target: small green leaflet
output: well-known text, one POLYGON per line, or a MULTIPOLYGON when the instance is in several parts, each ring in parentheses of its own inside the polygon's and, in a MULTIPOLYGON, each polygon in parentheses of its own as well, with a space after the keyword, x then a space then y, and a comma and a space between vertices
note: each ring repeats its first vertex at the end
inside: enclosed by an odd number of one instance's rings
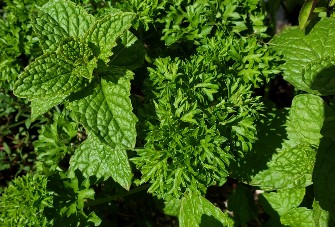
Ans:
POLYGON ((304 29, 305 28, 307 24, 311 14, 312 14, 316 4, 317 0, 305 0, 305 2, 299 14, 299 19, 298 17, 299 23, 299 27, 300 29, 304 29))

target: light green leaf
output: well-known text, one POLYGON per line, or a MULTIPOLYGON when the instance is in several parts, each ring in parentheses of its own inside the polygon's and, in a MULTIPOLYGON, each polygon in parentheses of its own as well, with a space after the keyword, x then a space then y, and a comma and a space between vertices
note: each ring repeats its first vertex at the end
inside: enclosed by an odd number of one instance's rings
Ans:
POLYGON ((114 68, 109 71, 110 75, 108 78, 102 78, 93 82, 85 89, 71 97, 69 107, 73 112, 75 117, 78 122, 82 123, 87 130, 95 134, 100 140, 113 148, 113 149, 122 147, 127 148, 132 148, 135 146, 136 138, 136 134, 135 125, 137 120, 136 116, 132 113, 132 105, 129 97, 130 95, 130 79, 132 79, 132 72, 119 68, 114 68))
POLYGON ((65 38, 70 37, 83 37, 90 27, 95 21, 94 17, 86 12, 82 7, 76 5, 72 2, 67 0, 51 0, 42 7, 39 8, 37 14, 33 16, 33 22, 32 24, 37 34, 40 38, 44 50, 51 50, 55 49, 60 41, 65 38))
POLYGON ((87 44, 82 42, 78 39, 72 37, 64 39, 60 44, 57 53, 65 60, 66 60, 74 65, 81 65, 86 64, 89 60, 93 58, 93 53, 92 51, 87 44))
POLYGON ((70 166, 69 171, 74 172, 77 168, 83 173, 84 177, 89 177, 94 176, 98 179, 102 178, 106 180, 110 177, 112 177, 114 181, 118 183, 128 191, 131 185, 132 173, 127 154, 124 148, 112 148, 106 144, 99 141, 99 139, 92 134, 90 134, 87 140, 84 141, 75 152, 70 161, 70 166))
POLYGON ((290 210, 289 212, 284 215, 280 217, 280 222, 281 220, 282 225, 286 226, 299 227, 315 227, 313 219, 313 215, 312 210, 310 210, 304 207, 298 207, 300 208, 295 208, 290 210))
POLYGON ((298 21, 299 19, 299 27, 300 29, 304 29, 307 24, 309 18, 311 14, 312 14, 315 7, 316 1, 314 0, 305 0, 305 2, 301 10, 300 11, 298 21))
POLYGON ((117 38, 118 38, 131 27, 131 23, 134 18, 134 13, 128 13, 121 12, 108 15, 102 19, 96 22, 87 34, 85 39, 90 43, 91 43, 95 46, 95 50, 99 55, 99 59, 104 60, 107 64, 109 61, 109 57, 113 54, 112 49, 117 43, 117 38))
MULTIPOLYGON (((264 207, 264 203, 268 202, 271 206, 272 209, 274 210, 281 216, 288 212, 292 209, 298 207, 302 201, 305 195, 305 188, 291 188, 287 189, 284 189, 278 190, 275 192, 266 193, 266 192, 261 194, 260 201, 262 205, 264 207), (262 197, 266 198, 266 202, 265 201, 264 202, 262 197)), ((272 211, 266 211, 269 213, 272 211)))
POLYGON ((294 97, 291 108, 289 114, 289 119, 287 123, 287 132, 289 141, 286 142, 290 145, 294 146, 301 143, 308 143, 317 146, 320 142, 321 137, 322 139, 321 131, 325 117, 324 118, 324 113, 325 103, 322 98, 318 96, 309 94, 302 94, 294 97))
POLYGON ((72 76, 72 71, 73 67, 71 64, 64 60, 56 54, 52 53, 48 53, 43 55, 30 64, 25 70, 19 77, 14 86, 14 92, 17 96, 21 97, 25 97, 30 99, 37 98, 41 96, 47 96, 68 95, 82 86, 84 82, 83 78, 81 77, 72 76))
POLYGON ((45 113, 50 109, 55 106, 61 103, 68 95, 66 94, 59 94, 57 95, 45 96, 41 96, 36 98, 32 98, 31 101, 31 120, 34 121, 41 115, 45 113))
POLYGON ((291 188, 298 188, 305 187, 312 184, 312 173, 314 165, 315 159, 315 150, 308 145, 299 145, 292 148, 287 148, 283 150, 276 155, 274 155, 272 159, 268 164, 268 169, 260 172, 253 178, 251 184, 256 186, 256 185, 266 190, 280 189, 291 188))
POLYGON ((287 62, 281 67, 284 71, 284 79, 294 85, 297 89, 306 91, 310 93, 321 95, 330 95, 335 94, 335 77, 331 76, 335 73, 335 68, 334 64, 335 60, 335 49, 334 45, 335 39, 335 30, 333 29, 335 25, 335 18, 323 18, 313 26, 315 27, 308 26, 306 29, 302 30, 297 27, 286 28, 283 32, 273 38, 272 43, 273 48, 278 52, 276 53, 283 55, 283 59, 287 62))
POLYGON ((319 202, 315 201, 313 203, 313 217, 315 225, 315 227, 328 227, 329 217, 329 212, 328 212, 324 210, 320 207, 319 202))
POLYGON ((127 31, 119 38, 117 46, 114 47, 112 51, 113 53, 113 57, 111 58, 111 62, 110 62, 112 65, 125 67, 132 70, 137 68, 141 66, 143 64, 145 55, 145 50, 143 45, 131 32, 127 31))
POLYGON ((193 226, 191 227, 202 226, 234 226, 233 220, 229 217, 227 213, 223 213, 220 209, 216 207, 210 202, 202 196, 194 194, 189 194, 182 198, 181 206, 179 216, 179 221, 180 227, 188 227, 193 226))

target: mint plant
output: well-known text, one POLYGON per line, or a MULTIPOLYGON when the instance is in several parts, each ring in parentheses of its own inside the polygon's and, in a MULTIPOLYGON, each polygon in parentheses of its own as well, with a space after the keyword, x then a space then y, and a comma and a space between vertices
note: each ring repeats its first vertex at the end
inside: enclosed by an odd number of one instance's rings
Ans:
MULTIPOLYGON (((34 45, 39 43, 39 50, 28 58, 29 64, 25 69, 15 68, 13 92, 17 96, 31 101, 31 121, 46 115, 53 117, 53 122, 43 125, 39 131, 40 135, 33 143, 37 155, 34 172, 15 180, 4 192, 0 201, 0 220, 6 225, 73 226, 109 225, 127 200, 135 208, 137 198, 151 198, 135 212, 141 212, 146 204, 156 204, 165 214, 178 217, 179 226, 246 226, 254 222, 270 226, 331 226, 334 213, 333 183, 334 101, 332 30, 333 24, 331 3, 327 9, 320 8, 316 1, 307 1, 300 14, 300 25, 287 28, 273 37, 265 7, 270 3, 256 0, 241 1, 237 0, 143 1, 82 1, 54 0, 32 7, 30 25, 34 32, 34 45), (268 99, 270 87, 266 84, 281 72, 287 81, 295 87, 296 93, 290 108, 278 110, 268 99), (211 190, 229 186, 230 190, 219 204, 211 199, 211 190), (258 213, 259 209, 266 213, 266 220, 258 213), (23 209, 15 209, 21 203, 23 209), (312 19, 318 13, 320 18, 312 19)), ((11 63, 4 63, 7 72, 20 50, 14 47, 11 63)), ((11 44, 7 36, 3 45, 8 51, 11 44)), ((14 46, 21 40, 15 32, 14 46)), ((145 220, 136 224, 150 225, 145 220)), ((272 17, 276 8, 271 8, 272 17)), ((27 47, 32 48, 28 41, 27 47)))

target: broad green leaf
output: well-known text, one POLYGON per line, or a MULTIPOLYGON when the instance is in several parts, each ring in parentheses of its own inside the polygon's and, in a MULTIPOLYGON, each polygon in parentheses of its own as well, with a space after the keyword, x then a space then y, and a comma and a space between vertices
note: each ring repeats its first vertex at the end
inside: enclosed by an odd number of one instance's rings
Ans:
POLYGON ((335 169, 335 140, 328 138, 323 138, 320 144, 317 152, 316 161, 313 173, 313 177, 315 198, 319 203, 320 207, 324 210, 328 211, 330 216, 335 219, 335 169))
POLYGON ((268 164, 268 169, 260 172, 253 178, 251 184, 259 186, 264 189, 269 190, 277 189, 294 188, 298 188, 305 187, 312 184, 312 173, 314 165, 315 159, 315 150, 308 145, 299 145, 292 148, 287 148, 283 150, 277 154, 273 156, 272 160, 268 164))
POLYGON ((113 53, 113 57, 111 58, 111 62, 110 62, 112 65, 125 67, 132 70, 137 68, 141 66, 144 62, 145 50, 143 45, 131 32, 127 31, 119 38, 117 46, 114 47, 112 51, 113 53))
POLYGON ((324 210, 320 207, 319 202, 315 201, 313 203, 313 217, 315 225, 315 227, 328 227, 329 216, 329 212, 328 212, 324 210))
POLYGON ((275 214, 270 214, 272 213, 271 209, 272 209, 275 211, 281 216, 288 212, 292 209, 298 207, 302 201, 305 195, 305 188, 290 188, 288 189, 283 189, 268 193, 266 192, 261 194, 259 199, 261 204, 267 212, 268 213, 275 217, 275 214), (266 209, 267 205, 268 202, 271 207, 272 208, 270 209, 268 208, 266 209))
POLYGON ((99 59, 104 60, 107 64, 109 61, 109 57, 113 54, 112 49, 117 43, 117 38, 118 38, 131 27, 131 23, 134 18, 134 13, 125 13, 121 12, 105 16, 103 19, 97 21, 92 27, 86 36, 86 40, 94 45, 96 50, 95 50, 99 55, 99 59))
POLYGON ((84 81, 82 77, 72 76, 73 65, 64 60, 58 55, 54 53, 49 53, 43 55, 30 64, 25 70, 19 77, 14 86, 14 92, 17 96, 21 97, 25 97, 30 99, 37 98, 41 96, 49 96, 68 95, 79 88, 83 85, 84 81))
POLYGON ((286 142, 290 145, 294 146, 301 143, 305 143, 312 144, 317 146, 320 142, 321 136, 322 138, 321 131, 325 119, 324 114, 325 103, 322 98, 318 96, 310 94, 302 94, 294 97, 291 108, 289 114, 289 119, 287 123, 287 132, 289 141, 286 142))
POLYGON ((216 207, 210 202, 202 196, 194 194, 189 194, 182 198, 181 206, 179 216, 179 223, 180 227, 201 226, 234 226, 233 220, 229 217, 227 213, 223 213, 220 209, 216 207))
POLYGON ((36 32, 39 36, 44 50, 52 50, 56 48, 58 43, 63 39, 69 37, 83 37, 90 27, 94 24, 95 20, 93 16, 89 14, 81 7, 76 5, 72 2, 67 0, 51 0, 42 7, 39 8, 36 15, 33 15, 33 26, 36 32))
POLYGON ((122 147, 127 148, 132 148, 135 146, 136 136, 135 124, 137 120, 136 116, 132 112, 132 105, 129 97, 130 95, 130 79, 132 79, 132 72, 118 68, 114 68, 109 71, 110 76, 105 78, 101 78, 91 83, 88 87, 72 97, 70 102, 69 107, 72 110, 77 121, 83 124, 88 131, 94 133, 100 140, 113 148, 113 149, 122 147))
POLYGON ((106 180, 110 177, 112 177, 114 181, 118 183, 123 187, 128 190, 130 188, 132 176, 132 172, 125 149, 121 148, 112 148, 106 144, 99 141, 99 139, 92 134, 90 134, 87 140, 84 141, 75 152, 70 161, 70 172, 74 172, 77 168, 83 173, 84 177, 89 177, 93 176, 98 179, 102 178, 106 180))
POLYGON ((335 73, 335 68, 334 64, 335 60, 335 48, 333 44, 335 41, 335 30, 333 29, 335 25, 335 18, 323 18, 313 26, 315 27, 309 26, 303 30, 296 27, 287 28, 281 33, 273 38, 271 42, 273 47, 277 52, 277 53, 282 55, 285 62, 282 67, 284 74, 284 79, 294 85, 297 89, 320 95, 330 95, 335 94, 335 77, 331 76, 335 73))
POLYGON ((281 220, 282 225, 286 226, 299 227, 315 227, 313 219, 313 214, 312 210, 310 210, 304 207, 300 207, 292 209, 284 215, 280 217, 280 222, 281 220))
POLYGON ((305 2, 299 14, 299 19, 298 17, 299 23, 299 27, 300 29, 304 29, 306 26, 308 22, 308 20, 311 14, 312 14, 315 7, 316 1, 314 0, 305 0, 305 2))
POLYGON ((232 211, 234 214, 234 218, 238 223, 239 224, 243 226, 244 225, 250 220, 256 217, 257 217, 258 214, 253 195, 251 192, 251 190, 242 184, 238 184, 234 192, 228 199, 228 210, 232 211))

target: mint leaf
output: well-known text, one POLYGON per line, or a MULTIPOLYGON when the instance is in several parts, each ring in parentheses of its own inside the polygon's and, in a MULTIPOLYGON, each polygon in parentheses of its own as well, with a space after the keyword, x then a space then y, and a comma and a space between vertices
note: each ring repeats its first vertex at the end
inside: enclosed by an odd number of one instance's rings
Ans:
POLYGON ((38 8, 37 15, 33 15, 33 23, 32 23, 36 33, 40 38, 41 43, 44 50, 54 50, 62 39, 69 37, 83 37, 84 35, 95 21, 94 17, 86 12, 82 7, 76 5, 70 1, 66 0, 51 0, 42 7, 38 8))
MULTIPOLYGON (((259 200, 260 198, 260 202, 264 208, 266 208, 266 203, 270 204, 272 209, 278 213, 281 216, 288 212, 292 209, 298 207, 302 201, 305 195, 305 188, 290 188, 288 189, 284 189, 278 190, 275 192, 266 193, 266 192, 261 194, 259 200)), ((276 215, 272 213, 271 209, 265 209, 271 216, 276 216, 276 215)))
POLYGON ((34 121, 41 115, 45 113, 54 106, 55 106, 61 103, 68 95, 66 94, 58 94, 60 95, 41 96, 34 98, 31 99, 31 120, 34 121))
POLYGON ((194 194, 189 194, 182 198, 181 206, 179 216, 180 227, 199 226, 221 226, 219 225, 228 226, 234 226, 233 220, 229 217, 227 213, 223 213, 220 209, 216 207, 210 202, 202 196, 194 194))
POLYGON ((315 225, 315 227, 321 227, 328 226, 329 216, 329 212, 328 212, 324 210, 320 207, 319 202, 315 201, 313 203, 313 217, 315 225))
POLYGON ((281 220, 282 225, 287 226, 298 226, 311 227, 315 227, 314 223, 313 218, 312 210, 310 210, 304 207, 300 207, 292 209, 287 213, 286 214, 280 217, 280 222, 281 220))
POLYGON ((300 143, 305 143, 312 144, 317 146, 320 142, 321 137, 322 139, 321 130, 325 119, 324 114, 325 103, 322 98, 318 96, 310 94, 302 94, 294 97, 290 111, 289 115, 289 119, 287 123, 287 132, 289 141, 288 142, 292 147, 300 143))
POLYGON ((14 86, 14 92, 17 96, 21 97, 25 97, 30 99, 39 97, 52 96, 59 96, 63 97, 78 89, 83 85, 84 81, 82 77, 72 76, 73 65, 72 65, 58 55, 54 53, 47 53, 38 58, 28 66, 25 70, 19 77, 14 86))
POLYGON ((110 177, 112 177, 114 181, 118 183, 128 191, 131 185, 132 173, 128 158, 126 151, 122 148, 118 148, 114 149, 107 145, 103 143, 91 133, 86 140, 82 143, 71 158, 69 171, 74 172, 77 168, 81 171, 86 178, 94 176, 98 179, 102 178, 106 180, 110 177))
POLYGON ((88 87, 72 97, 69 104, 69 108, 72 110, 77 121, 83 124, 88 131, 94 133, 102 142, 110 145, 113 149, 122 147, 127 148, 132 148, 135 146, 136 136, 135 124, 137 120, 136 116, 132 112, 132 105, 129 97, 130 93, 130 79, 132 79, 132 72, 122 69, 113 68, 108 72, 112 75, 93 81, 88 87))
POLYGON ((273 156, 271 161, 268 164, 268 169, 260 172, 252 179, 251 184, 259 186, 264 189, 268 190, 277 189, 294 188, 298 188, 305 187, 312 184, 312 173, 314 165, 315 159, 315 150, 308 145, 302 145, 298 145, 292 148, 287 148, 281 151, 277 154, 273 156))
POLYGON ((118 41, 118 45, 114 47, 112 51, 114 54, 111 60, 112 65, 125 67, 132 70, 137 68, 141 66, 142 65, 144 61, 145 51, 143 44, 138 40, 136 36, 131 33, 132 32, 127 31, 122 35, 118 41))
POLYGON ((109 58, 112 54, 112 48, 117 44, 116 40, 127 30, 131 27, 131 23, 134 18, 134 13, 117 13, 105 16, 103 19, 97 21, 86 35, 86 40, 94 45, 96 50, 99 54, 99 58, 103 60, 107 63, 109 62, 109 58))
POLYGON ((335 33, 334 29, 335 23, 335 18, 323 18, 313 26, 315 27, 308 27, 304 30, 302 30, 297 27, 288 28, 278 35, 274 37, 272 41, 273 47, 279 54, 283 55, 283 59, 287 62, 281 67, 284 71, 284 79, 294 85, 297 89, 320 95, 330 95, 335 94, 335 77, 332 76, 335 71, 334 62, 335 64, 335 49, 333 44, 335 41, 335 33))

